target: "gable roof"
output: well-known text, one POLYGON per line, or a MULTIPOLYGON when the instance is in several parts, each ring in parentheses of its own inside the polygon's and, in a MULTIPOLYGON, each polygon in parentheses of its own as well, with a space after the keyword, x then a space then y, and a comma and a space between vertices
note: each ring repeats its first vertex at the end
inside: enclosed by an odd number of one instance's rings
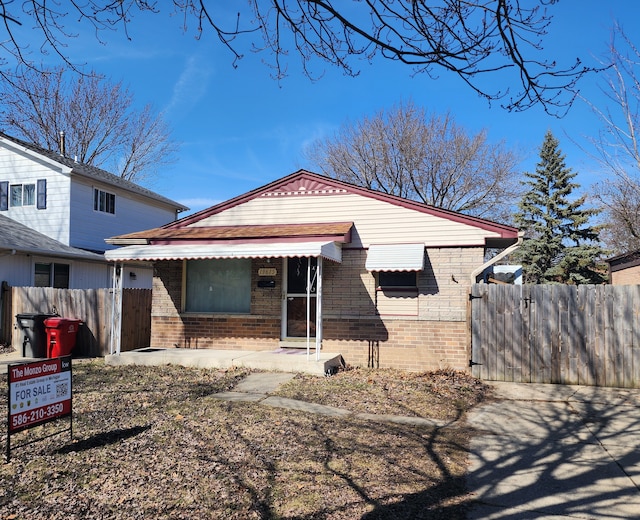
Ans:
POLYGON ((81 260, 105 262, 105 258, 101 255, 84 250, 68 246, 34 230, 18 222, 3 215, 0 215, 0 251, 14 251, 22 253, 39 255, 81 260))
POLYGON ((18 147, 24 152, 30 155, 37 155, 49 161, 65 167, 69 173, 107 184, 156 201, 171 206, 180 212, 189 210, 189 208, 179 203, 105 170, 86 164, 80 163, 59 153, 38 146, 0 132, 0 141, 13 147, 18 147))
POLYGON ((456 212, 439 208, 415 201, 358 186, 301 169, 283 178, 234 198, 167 224, 162 228, 167 229, 175 229, 198 225, 198 222, 229 209, 260 197, 275 198, 287 196, 303 197, 310 196, 344 194, 355 194, 451 221, 475 227, 496 234, 501 238, 496 240, 496 246, 503 245, 498 243, 506 240, 510 243, 516 241, 519 233, 516 228, 477 217, 466 215, 456 212))

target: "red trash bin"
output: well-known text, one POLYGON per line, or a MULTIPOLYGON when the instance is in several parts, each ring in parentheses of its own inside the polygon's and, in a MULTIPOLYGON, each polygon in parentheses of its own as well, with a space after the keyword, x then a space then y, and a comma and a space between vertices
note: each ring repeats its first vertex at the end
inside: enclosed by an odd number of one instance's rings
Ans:
POLYGON ((44 319, 44 323, 47 335, 47 357, 52 358, 70 355, 75 345, 77 333, 82 320, 58 317, 44 319))

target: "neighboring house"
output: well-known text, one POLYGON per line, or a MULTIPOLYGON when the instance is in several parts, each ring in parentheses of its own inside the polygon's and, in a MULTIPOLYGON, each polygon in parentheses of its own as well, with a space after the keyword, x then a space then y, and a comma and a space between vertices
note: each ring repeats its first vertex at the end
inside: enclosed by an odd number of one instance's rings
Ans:
POLYGON ((111 262, 149 261, 154 263, 151 347, 172 347, 261 350, 304 346, 312 342, 315 347, 341 354, 348 364, 354 365, 424 370, 448 367, 463 369, 469 366, 467 312, 471 282, 482 280, 486 248, 514 248, 519 236, 515 228, 436 208, 412 201, 362 188, 301 170, 270 184, 160 228, 114 237, 107 242, 124 247, 105 253, 111 262))
MULTIPOLYGON (((189 209, 180 204, 98 168, 78 163, 72 159, 0 133, 0 214, 64 245, 102 255, 108 247, 104 241, 106 237, 162 225, 175 220, 179 212, 189 209)), ((87 285, 80 283, 86 275, 73 272, 80 264, 67 263, 59 269, 68 270, 68 281, 77 280, 76 288, 111 287, 110 273, 103 265, 95 268, 103 274, 99 280, 93 276, 89 277, 87 285)), ((151 269, 143 264, 128 266, 127 272, 133 274, 124 281, 127 287, 151 288, 151 269)), ((0 272, 0 281, 18 277, 37 286, 44 278, 38 270, 40 263, 32 259, 30 277, 24 277, 12 272, 0 272)), ((51 281, 57 276, 55 263, 51 267, 51 281)))
MULTIPOLYGON (((10 286, 46 286, 72 288, 87 288, 102 287, 105 280, 109 279, 110 268, 102 255, 67 246, 22 224, 0 214, 0 275, 3 293, 10 286)), ((4 294, 0 294, 0 342, 10 342, 12 316, 7 314, 11 309, 4 309, 5 301, 4 294)), ((52 309, 42 309, 48 311, 52 309)))
POLYGON ((635 285, 640 284, 640 250, 631 252, 616 256, 606 260, 609 267, 609 283, 613 285, 635 285))
POLYGON ((110 269, 103 255, 65 245, 20 223, 0 214, 0 270, 2 280, 12 286, 45 286, 74 289, 79 288, 94 288, 103 287, 104 280, 109 278, 110 269))

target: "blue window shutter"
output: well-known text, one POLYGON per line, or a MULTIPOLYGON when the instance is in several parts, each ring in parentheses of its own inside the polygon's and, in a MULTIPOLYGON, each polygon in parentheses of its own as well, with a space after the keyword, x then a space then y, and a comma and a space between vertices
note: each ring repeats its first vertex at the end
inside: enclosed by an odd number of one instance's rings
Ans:
POLYGON ((9 185, 8 181, 2 181, 0 184, 0 211, 8 211, 8 195, 9 185))
POLYGON ((46 193, 46 179, 39 179, 37 182, 37 209, 46 209, 46 204, 47 200, 46 193))

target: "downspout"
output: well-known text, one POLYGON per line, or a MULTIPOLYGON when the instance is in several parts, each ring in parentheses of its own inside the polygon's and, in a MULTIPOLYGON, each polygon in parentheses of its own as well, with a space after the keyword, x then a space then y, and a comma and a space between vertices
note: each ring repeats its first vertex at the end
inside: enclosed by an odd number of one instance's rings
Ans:
POLYGON ((494 257, 489 260, 473 271, 470 276, 470 281, 471 285, 477 283, 477 276, 478 276, 489 267, 491 266, 506 256, 512 253, 522 245, 524 238, 524 232, 519 230, 517 242, 513 244, 494 257))

